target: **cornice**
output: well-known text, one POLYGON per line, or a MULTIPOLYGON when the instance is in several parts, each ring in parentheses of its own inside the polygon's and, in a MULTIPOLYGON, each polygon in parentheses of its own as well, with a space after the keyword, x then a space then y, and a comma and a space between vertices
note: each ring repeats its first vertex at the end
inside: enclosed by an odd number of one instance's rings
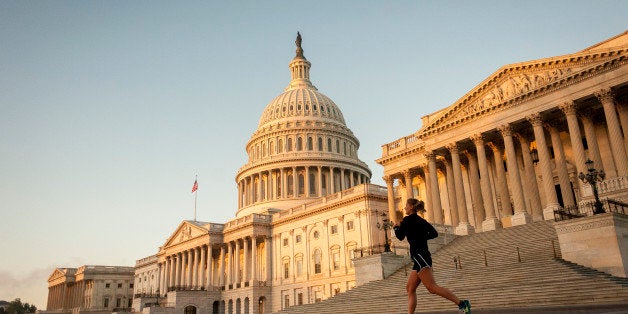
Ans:
MULTIPOLYGON (((371 176, 371 172, 367 165, 359 159, 337 158, 331 158, 323 156, 305 156, 301 157, 296 157, 267 160, 262 162, 252 163, 248 163, 237 170, 236 179, 246 173, 257 173, 261 171, 265 171, 282 168, 289 168, 288 166, 278 167, 273 166, 285 164, 290 162, 303 163, 302 165, 298 165, 297 167, 304 166, 319 166, 316 164, 312 164, 312 162, 316 162, 321 163, 326 162, 331 164, 335 167, 340 168, 340 165, 354 167, 360 169, 370 176, 371 176)), ((331 166, 329 165, 320 165, 323 166, 331 166)))
MULTIPOLYGON (((447 118, 456 113, 468 104, 479 99, 479 91, 486 89, 495 87, 492 83, 509 71, 501 73, 487 82, 482 88, 469 93, 462 101, 457 102, 455 106, 445 114, 434 122, 419 131, 417 136, 422 139, 430 138, 430 136, 443 131, 466 124, 481 116, 492 114, 513 108, 527 101, 533 100, 596 76, 616 69, 628 63, 628 58, 624 55, 618 54, 617 58, 609 59, 602 63, 595 66, 583 69, 577 72, 573 72, 550 83, 517 95, 504 101, 488 107, 480 107, 459 119, 449 121, 445 124, 440 124, 447 118)), ((625 49, 619 51, 624 54, 625 49)), ((533 67, 532 64, 527 67, 533 67)))

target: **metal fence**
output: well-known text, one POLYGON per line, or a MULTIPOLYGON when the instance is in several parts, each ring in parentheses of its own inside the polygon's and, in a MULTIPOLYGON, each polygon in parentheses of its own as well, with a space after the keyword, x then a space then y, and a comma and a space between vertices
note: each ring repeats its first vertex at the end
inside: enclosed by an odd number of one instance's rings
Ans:
MULTIPOLYGON (((569 206, 559 209, 554 211, 554 220, 559 221, 590 216, 594 215, 596 208, 596 201, 589 201, 577 205, 569 206)), ((612 212, 621 214, 625 215, 628 214, 628 204, 614 200, 610 199, 606 199, 604 200, 600 200, 601 205, 604 212, 612 212)))

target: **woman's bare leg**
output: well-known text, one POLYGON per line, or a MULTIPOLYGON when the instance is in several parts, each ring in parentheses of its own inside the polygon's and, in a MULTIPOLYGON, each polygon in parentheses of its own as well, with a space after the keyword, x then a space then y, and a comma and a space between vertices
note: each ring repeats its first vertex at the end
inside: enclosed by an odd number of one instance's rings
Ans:
POLYGON ((416 290, 421 281, 418 274, 416 270, 412 270, 409 276, 407 281, 406 290, 408 294, 408 314, 413 314, 416 308, 417 301, 416 298, 416 290))
MULTIPOLYGON (((431 267, 424 267, 418 274, 418 278, 424 285, 431 294, 436 294, 449 300, 453 302, 457 305, 461 302, 458 297, 449 290, 443 287, 438 286, 435 281, 433 275, 431 267)), ((415 304, 416 302, 416 292, 415 294, 415 304)))

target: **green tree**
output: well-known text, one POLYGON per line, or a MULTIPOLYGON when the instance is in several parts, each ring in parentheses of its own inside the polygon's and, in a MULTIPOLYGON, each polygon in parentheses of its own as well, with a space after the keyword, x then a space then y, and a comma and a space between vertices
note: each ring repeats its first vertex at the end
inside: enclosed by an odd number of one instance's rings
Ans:
POLYGON ((28 303, 22 303, 21 299, 20 298, 16 298, 16 299, 10 302, 8 307, 5 313, 10 314, 16 314, 33 313, 37 310, 36 306, 32 305, 28 303))

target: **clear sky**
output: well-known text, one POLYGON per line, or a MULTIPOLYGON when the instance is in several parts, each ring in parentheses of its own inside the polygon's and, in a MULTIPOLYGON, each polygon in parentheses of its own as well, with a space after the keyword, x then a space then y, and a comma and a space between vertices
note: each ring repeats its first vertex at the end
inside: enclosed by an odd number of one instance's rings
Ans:
POLYGON ((247 159, 244 147, 256 127, 264 107, 290 83, 288 64, 294 55, 296 31, 301 31, 305 55, 312 64, 311 80, 341 108, 348 126, 360 140, 359 156, 373 171, 372 183, 383 185, 382 168, 373 161, 381 155, 381 146, 420 129, 420 117, 448 106, 503 65, 572 53, 628 30, 628 1, 226 1, 3 1, 0 5, 0 300, 22 299, 44 310, 47 298, 47 279, 55 267, 77 267, 85 264, 134 266, 135 260, 154 254, 183 219, 194 219, 194 197, 190 192, 196 173, 199 179, 197 220, 223 223, 234 217, 237 208, 235 174, 247 159))

